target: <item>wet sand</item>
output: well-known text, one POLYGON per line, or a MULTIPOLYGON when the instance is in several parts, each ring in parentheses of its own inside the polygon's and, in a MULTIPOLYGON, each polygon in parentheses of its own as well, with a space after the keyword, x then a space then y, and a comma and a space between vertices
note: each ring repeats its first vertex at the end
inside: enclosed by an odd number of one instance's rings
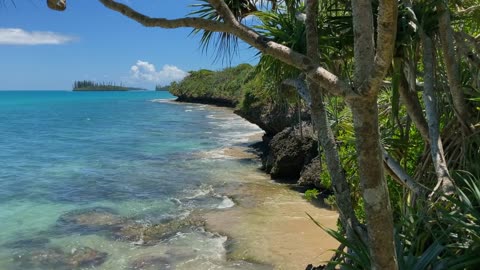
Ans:
POLYGON ((237 260, 249 260, 272 265, 277 269, 303 269, 310 263, 317 265, 329 259, 333 253, 329 250, 338 247, 337 242, 312 222, 305 213, 308 213, 320 223, 333 229, 336 225, 338 214, 334 211, 317 207, 303 199, 301 194, 282 185, 269 182, 262 183, 247 183, 234 187, 225 187, 224 192, 236 202, 235 207, 221 211, 213 211, 205 214, 206 224, 208 230, 217 232, 229 236, 231 240, 228 254, 230 259, 237 260))

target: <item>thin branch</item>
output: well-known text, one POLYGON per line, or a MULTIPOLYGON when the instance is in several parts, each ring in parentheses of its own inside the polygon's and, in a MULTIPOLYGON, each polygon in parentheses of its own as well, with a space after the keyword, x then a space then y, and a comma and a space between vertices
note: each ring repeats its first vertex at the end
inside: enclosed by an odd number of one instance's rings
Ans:
POLYGON ((104 6, 110 9, 118 12, 122 14, 127 17, 136 21, 144 26, 148 27, 175 28, 187 27, 196 28, 200 28, 206 30, 218 32, 228 32, 230 28, 225 23, 216 21, 199 18, 184 18, 176 19, 154 18, 149 17, 143 14, 138 12, 126 5, 110 0, 99 0, 104 6))
POLYGON ((395 45, 397 27, 398 3, 394 0, 380 0, 379 2, 377 22, 377 36, 373 71, 370 78, 371 87, 375 89, 379 88, 386 73, 391 64, 395 45))
POLYGON ((475 11, 480 9, 480 5, 476 5, 469 7, 465 9, 461 8, 463 9, 458 8, 457 10, 457 13, 460 15, 466 15, 471 13, 475 11))
POLYGON ((432 199, 439 195, 448 195, 452 193, 454 189, 454 183, 449 173, 444 153, 442 140, 439 133, 439 117, 437 111, 437 98, 434 89, 434 84, 435 80, 434 75, 434 46, 431 38, 425 34, 423 30, 419 27, 420 31, 419 31, 423 45, 424 84, 423 100, 425 104, 426 119, 429 127, 430 145, 431 150, 430 151, 431 156, 437 178, 437 184, 430 196, 432 199), (439 190, 442 194, 437 194, 439 190))
POLYGON ((465 96, 462 88, 459 69, 459 64, 456 57, 453 29, 451 28, 450 12, 447 6, 444 2, 440 2, 437 5, 437 9, 440 14, 439 21, 439 34, 441 42, 442 54, 446 68, 447 77, 449 85, 449 90, 452 98, 455 115, 462 126, 464 131, 468 134, 474 131, 473 125, 471 124, 469 111, 465 100, 465 96))
POLYGON ((466 40, 467 43, 474 47, 477 52, 479 52, 480 50, 480 41, 478 36, 476 37, 474 37, 468 34, 463 31, 459 31, 454 33, 463 39, 466 40))
POLYGON ((410 176, 392 156, 387 152, 383 146, 382 147, 384 165, 387 170, 395 181, 401 185, 407 188, 413 192, 418 196, 422 197, 426 194, 427 188, 421 185, 410 177, 410 176))
POLYGON ((462 35, 457 32, 454 35, 458 50, 478 69, 480 69, 480 58, 475 52, 471 50, 468 44, 466 43, 464 38, 462 38, 462 35))
POLYGON ((305 82, 304 78, 299 78, 295 79, 287 79, 282 82, 284 84, 295 88, 300 96, 306 103, 310 108, 312 100, 311 99, 309 91, 306 83, 305 82))

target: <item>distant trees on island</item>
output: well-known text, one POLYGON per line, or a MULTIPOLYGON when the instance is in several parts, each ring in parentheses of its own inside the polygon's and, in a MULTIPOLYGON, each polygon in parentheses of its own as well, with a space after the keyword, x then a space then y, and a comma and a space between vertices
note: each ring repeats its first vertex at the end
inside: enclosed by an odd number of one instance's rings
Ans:
POLYGON ((100 83, 88 80, 85 80, 81 81, 75 81, 73 85, 73 91, 118 91, 139 90, 145 90, 147 89, 135 87, 123 86, 123 84, 118 85, 114 83, 110 82, 106 83, 107 82, 102 82, 100 83))

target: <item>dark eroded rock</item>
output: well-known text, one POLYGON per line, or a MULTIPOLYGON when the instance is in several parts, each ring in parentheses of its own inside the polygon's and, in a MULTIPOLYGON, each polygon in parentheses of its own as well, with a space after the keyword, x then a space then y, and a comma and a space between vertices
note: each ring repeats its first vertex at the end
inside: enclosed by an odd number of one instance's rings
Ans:
MULTIPOLYGON (((243 102, 243 106, 235 111, 235 113, 250 122, 257 125, 270 136, 273 136, 286 128, 291 126, 298 122, 298 116, 296 111, 289 106, 285 106, 284 104, 270 103, 266 103, 259 100, 255 96, 250 97, 247 93, 243 102)), ((308 119, 308 112, 302 112, 302 118, 308 119)))
POLYGON ((300 173, 305 165, 309 163, 314 157, 318 155, 317 142, 312 137, 308 136, 301 137, 293 128, 286 128, 286 129, 274 136, 269 143, 269 147, 270 149, 266 157, 264 157, 264 167, 267 173, 270 173, 271 177, 275 179, 283 179, 295 181, 300 177, 300 173))
POLYGON ((307 165, 303 168, 300 174, 300 178, 297 183, 301 186, 310 187, 315 187, 319 189, 326 189, 326 187, 321 184, 320 178, 320 174, 322 170, 322 165, 319 157, 317 156, 307 165))

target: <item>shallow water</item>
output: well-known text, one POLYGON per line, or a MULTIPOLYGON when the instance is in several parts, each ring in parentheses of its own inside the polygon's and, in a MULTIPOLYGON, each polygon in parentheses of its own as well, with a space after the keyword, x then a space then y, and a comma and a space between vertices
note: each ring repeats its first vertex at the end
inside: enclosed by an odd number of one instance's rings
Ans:
MULTIPOLYGON (((172 103, 170 94, 163 92, 59 92, 55 91, 15 92, 0 92, 0 222, 0 269, 25 269, 24 259, 39 250, 54 250, 58 253, 73 254, 82 246, 109 253, 104 262, 96 265, 97 269, 264 269, 269 267, 242 261, 227 260, 226 236, 204 231, 200 226, 183 227, 150 245, 113 238, 104 228, 92 230, 81 227, 66 228, 58 219, 71 211, 82 209, 108 209, 119 219, 146 227, 167 221, 187 218, 189 214, 200 210, 227 209, 234 206, 233 201, 217 190, 226 184, 244 181, 245 175, 254 175, 259 163, 248 159, 233 159, 222 155, 221 149, 247 143, 250 136, 261 133, 260 129, 236 116, 228 110, 201 105, 172 103)), ((29 264, 30 269, 53 269, 51 261, 29 264)), ((69 265, 58 265, 58 269, 89 268, 69 265)))

